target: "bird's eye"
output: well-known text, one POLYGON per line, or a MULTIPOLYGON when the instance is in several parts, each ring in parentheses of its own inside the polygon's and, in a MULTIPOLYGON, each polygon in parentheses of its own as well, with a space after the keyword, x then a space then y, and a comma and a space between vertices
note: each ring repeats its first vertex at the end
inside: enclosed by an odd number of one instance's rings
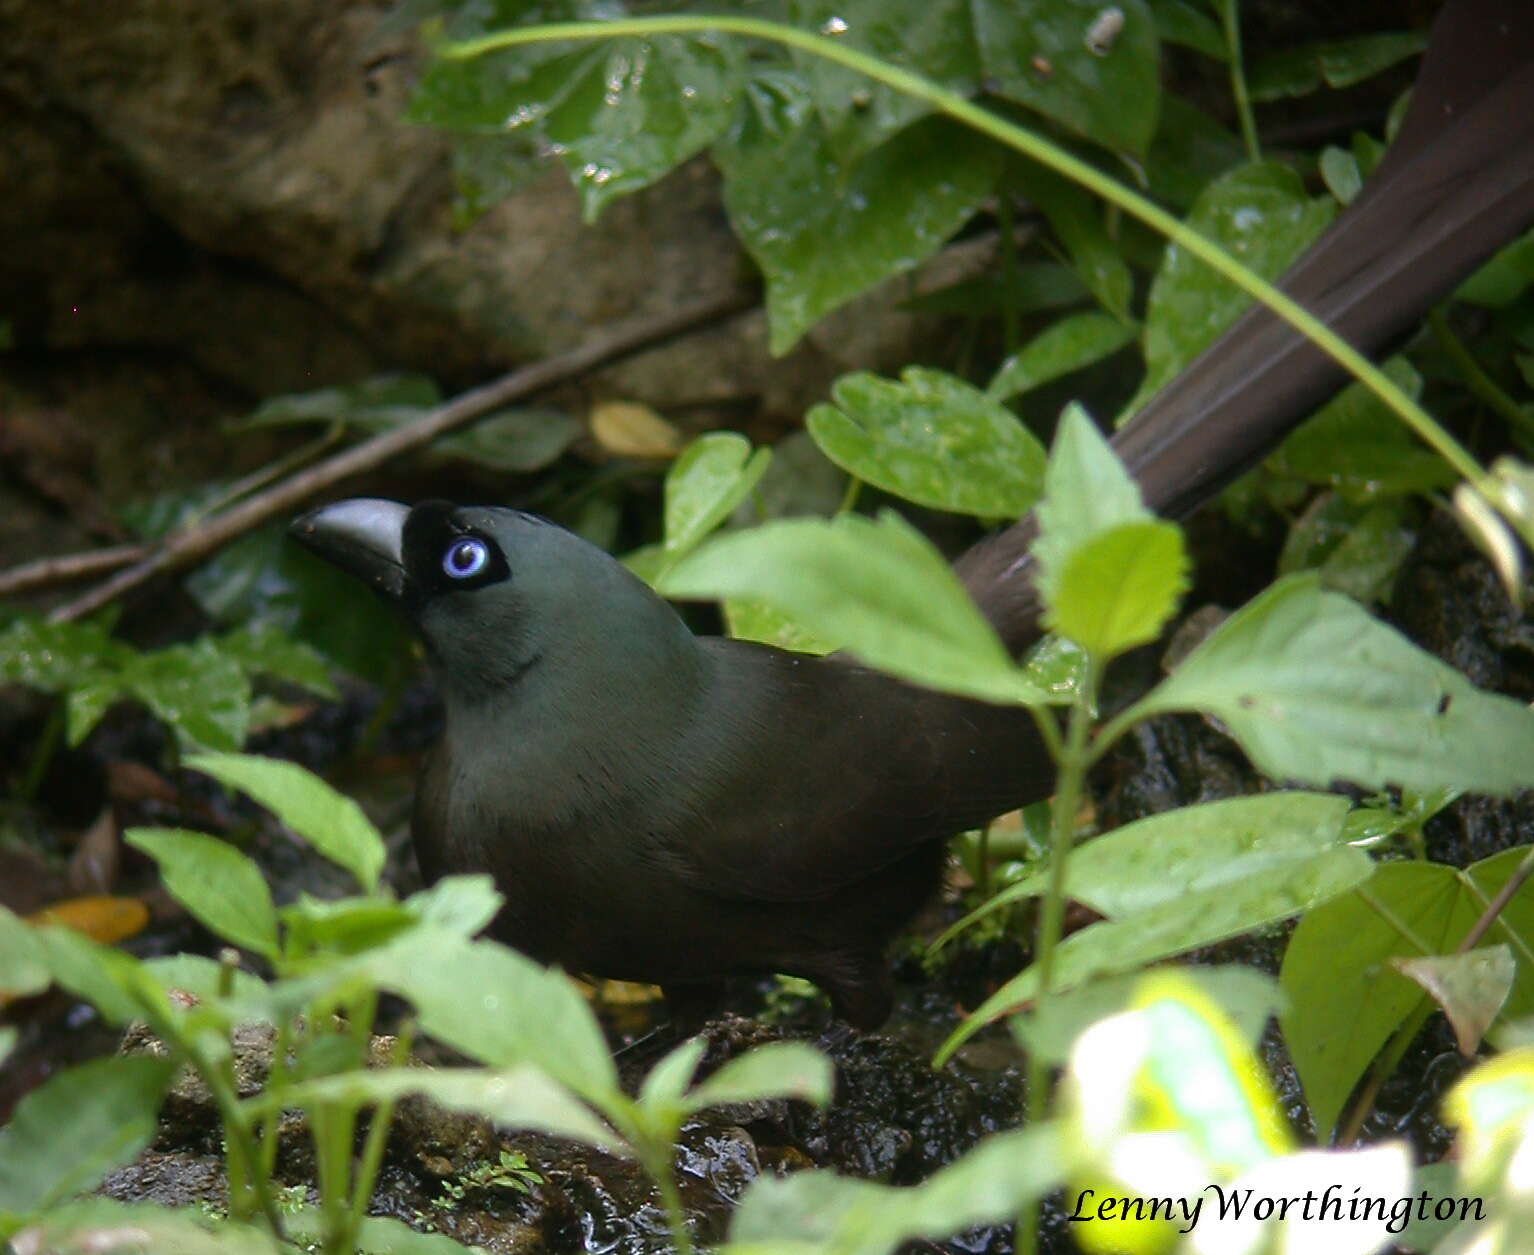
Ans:
POLYGON ((489 551, 485 542, 475 538, 462 538, 453 542, 444 553, 442 564, 445 574, 451 578, 461 580, 471 578, 484 570, 489 560, 489 551))

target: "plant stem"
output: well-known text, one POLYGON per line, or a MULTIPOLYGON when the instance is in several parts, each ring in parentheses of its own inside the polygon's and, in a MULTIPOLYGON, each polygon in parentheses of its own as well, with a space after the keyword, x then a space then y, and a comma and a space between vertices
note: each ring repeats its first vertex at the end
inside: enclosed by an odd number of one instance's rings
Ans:
POLYGON ((1507 423, 1509 429, 1527 438, 1534 437, 1534 419, 1521 408, 1513 398, 1490 377, 1449 325, 1441 309, 1435 309, 1428 314, 1427 322, 1435 338, 1461 376, 1469 390, 1507 423))
MULTIPOLYGON (((385 1149, 396 1104, 393 1099, 379 1104, 373 1113, 355 1179, 347 1236, 350 1249, 357 1246, 360 1227, 365 1217, 385 1149)), ((413 1046, 415 1031, 415 1023, 407 1021, 400 1029, 390 1052, 389 1068, 405 1067, 413 1046)))
POLYGON ((1248 160, 1255 162, 1261 160, 1261 150, 1245 77, 1238 6, 1237 0, 1221 0, 1220 7, 1229 63, 1232 95, 1239 121, 1248 160))
POLYGON ((1002 295, 1003 347, 1006 354, 1013 354, 1019 346, 1019 317, 1016 304, 1018 263, 1015 235, 1015 217, 1012 199, 1005 187, 998 195, 998 222, 1001 238, 1001 253, 1004 284, 1002 295))
MULTIPOLYGON (((1055 954, 1063 929, 1067 862, 1075 839, 1076 822, 1091 756, 1088 741, 1096 699, 1099 675, 1094 661, 1089 657, 1069 718, 1064 745, 1057 756, 1058 776, 1051 812, 1051 848, 1049 878, 1040 913, 1034 959, 1039 981, 1034 1005, 1040 1009, 1046 1004, 1053 981, 1055 954)), ((1030 1053, 1027 1070, 1025 1120, 1030 1127, 1042 1121, 1048 1106, 1049 1066, 1035 1051, 1030 1053)), ((1030 1255, 1037 1247, 1038 1202, 1032 1200, 1019 1211, 1014 1246, 1019 1255, 1030 1255)))
POLYGON ((717 32, 763 39, 807 52, 855 71, 920 101, 1017 151, 1086 188, 1162 234, 1273 311, 1365 385, 1471 484, 1495 501, 1488 476, 1475 459, 1388 376, 1291 297, 1244 266, 1228 252, 1130 188, 1062 148, 998 116, 950 89, 835 40, 790 26, 754 18, 710 16, 669 16, 618 20, 556 23, 505 30, 464 42, 440 44, 433 50, 446 60, 465 60, 493 51, 530 43, 717 32))
POLYGON ((673 1148, 669 1139, 651 1144, 642 1154, 651 1176, 656 1183, 677 1255, 693 1255, 694 1249, 675 1176, 672 1158, 673 1148))
POLYGON ((44 727, 28 763, 26 772, 18 788, 17 797, 20 802, 29 803, 35 799, 42 782, 62 740, 65 729, 65 702, 61 697, 51 703, 44 727))
POLYGON ((1333 1140, 1336 1146, 1345 1147, 1355 1141, 1382 1085, 1394 1072, 1406 1052, 1435 1008, 1433 1003, 1424 996, 1404 1021, 1400 1024, 1383 1051, 1376 1058, 1368 1079, 1333 1140))
POLYGON ((854 509, 860 493, 863 481, 855 475, 849 475, 847 481, 842 499, 836 511, 837 516, 849 513, 854 509))

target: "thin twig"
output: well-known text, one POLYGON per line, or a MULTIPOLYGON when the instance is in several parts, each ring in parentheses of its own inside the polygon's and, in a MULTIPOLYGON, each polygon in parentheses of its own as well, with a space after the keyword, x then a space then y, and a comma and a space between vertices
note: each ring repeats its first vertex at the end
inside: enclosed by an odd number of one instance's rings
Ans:
POLYGON ((419 447, 498 408, 670 338, 750 308, 759 299, 755 293, 740 289, 640 323, 626 322, 572 350, 516 370, 437 407, 412 422, 355 445, 210 518, 168 535, 140 560, 50 614, 51 622, 72 621, 94 612, 161 573, 195 563, 238 536, 348 478, 372 470, 401 453, 419 447))
POLYGON ((116 570, 141 560, 150 552, 150 546, 142 544, 124 544, 111 547, 40 559, 22 564, 0 573, 0 596, 11 596, 92 577, 116 570))

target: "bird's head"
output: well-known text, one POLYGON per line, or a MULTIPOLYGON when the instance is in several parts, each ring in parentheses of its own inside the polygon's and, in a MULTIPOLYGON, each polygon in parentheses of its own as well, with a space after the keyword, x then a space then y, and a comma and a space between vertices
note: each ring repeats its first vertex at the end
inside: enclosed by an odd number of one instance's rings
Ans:
POLYGON ((402 610, 424 642, 432 668, 450 705, 493 699, 512 686, 540 689, 550 684, 566 695, 593 688, 599 701, 688 665, 694 640, 672 608, 605 552, 549 521, 517 510, 426 501, 411 508, 388 500, 357 498, 322 507, 294 521, 289 533, 317 554, 368 583, 402 610))

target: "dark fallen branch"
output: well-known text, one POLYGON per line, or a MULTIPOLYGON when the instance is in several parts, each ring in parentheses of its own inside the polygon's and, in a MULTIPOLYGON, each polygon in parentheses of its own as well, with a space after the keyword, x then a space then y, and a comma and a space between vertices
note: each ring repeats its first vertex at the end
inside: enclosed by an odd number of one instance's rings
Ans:
POLYGON ((350 477, 374 469, 401 453, 420 447, 499 408, 661 342, 751 308, 759 298, 753 291, 737 290, 643 322, 626 322, 597 335, 573 350, 518 369, 436 407, 413 422, 366 440, 291 476, 221 512, 171 533, 154 546, 128 546, 43 560, 0 573, 0 592, 15 593, 119 568, 116 574, 51 613, 50 621, 72 621, 93 613, 161 573, 192 565, 267 520, 291 510, 350 477))

